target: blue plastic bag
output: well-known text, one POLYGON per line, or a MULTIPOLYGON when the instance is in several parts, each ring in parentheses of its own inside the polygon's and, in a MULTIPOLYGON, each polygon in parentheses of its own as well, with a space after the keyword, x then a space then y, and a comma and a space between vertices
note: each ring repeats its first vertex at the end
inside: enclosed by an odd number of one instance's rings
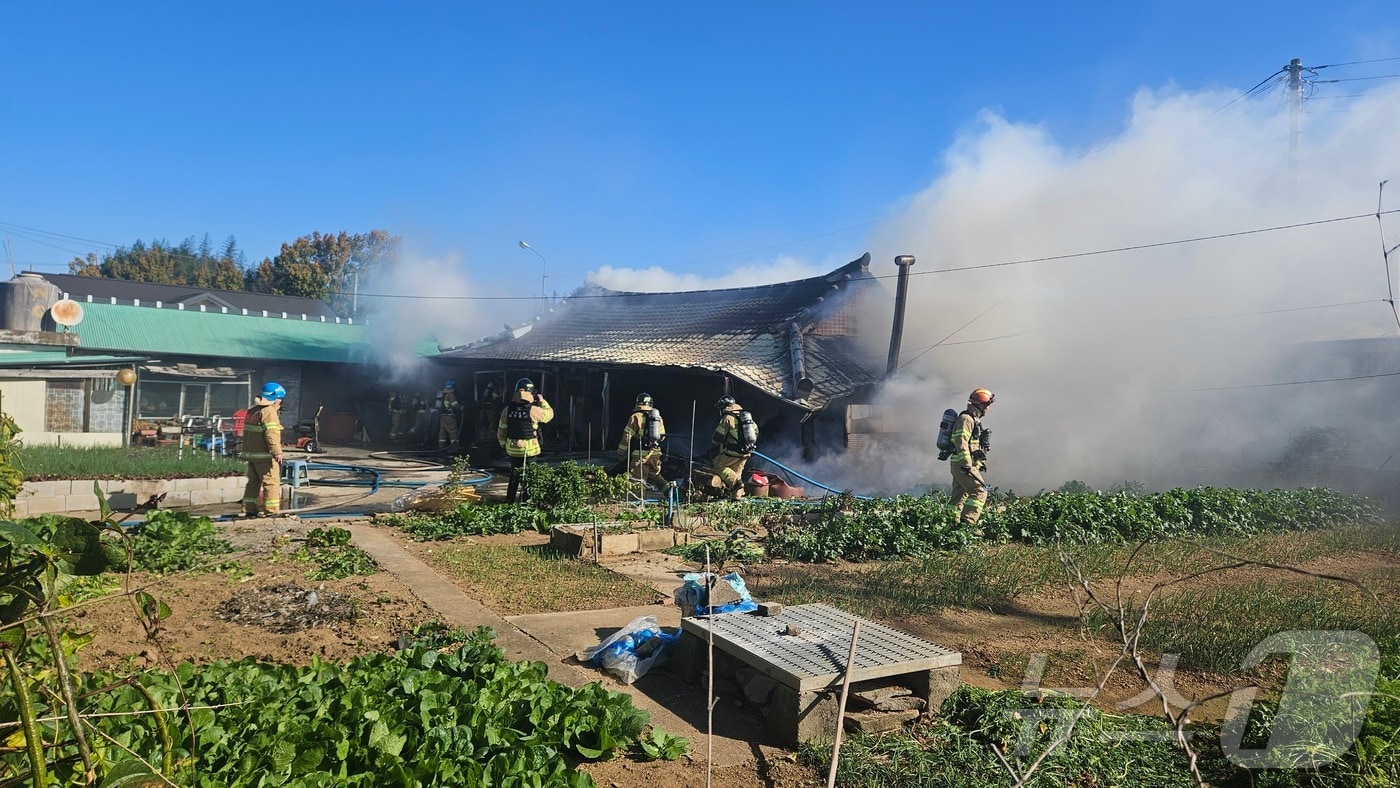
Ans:
POLYGON ((650 615, 637 618, 596 645, 577 652, 574 656, 582 662, 611 672, 626 684, 630 684, 655 667, 666 663, 679 639, 679 633, 667 633, 661 629, 656 616, 650 615))
POLYGON ((741 598, 737 601, 715 606, 708 606, 708 589, 706 582, 709 576, 707 573, 687 573, 683 578, 685 584, 672 593, 678 607, 694 609, 696 616, 752 612, 758 609, 757 603, 753 601, 744 581, 735 571, 719 577, 719 581, 728 583, 741 598))

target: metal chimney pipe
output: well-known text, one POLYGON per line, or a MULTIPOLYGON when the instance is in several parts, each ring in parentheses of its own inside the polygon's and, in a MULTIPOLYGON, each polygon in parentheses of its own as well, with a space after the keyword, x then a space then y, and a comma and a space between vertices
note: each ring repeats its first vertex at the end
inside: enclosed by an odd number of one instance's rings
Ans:
POLYGON ((908 291, 909 270, 915 262, 915 257, 911 255, 895 256, 894 261, 899 270, 893 322, 887 365, 886 376, 892 375, 897 371, 905 316, 908 291))

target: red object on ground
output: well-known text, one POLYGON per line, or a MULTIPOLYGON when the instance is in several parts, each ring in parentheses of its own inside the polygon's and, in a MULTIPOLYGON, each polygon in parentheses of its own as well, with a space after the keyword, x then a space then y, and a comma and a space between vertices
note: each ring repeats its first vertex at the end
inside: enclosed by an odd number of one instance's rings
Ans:
POLYGON ((802 497, 805 493, 805 488, 800 486, 793 486, 788 484, 781 479, 776 477, 771 477, 769 481, 769 497, 780 498, 791 498, 802 497))
POLYGON ((240 437, 243 435, 247 413, 247 409, 242 409, 234 412, 233 416, 234 428, 234 435, 240 437))

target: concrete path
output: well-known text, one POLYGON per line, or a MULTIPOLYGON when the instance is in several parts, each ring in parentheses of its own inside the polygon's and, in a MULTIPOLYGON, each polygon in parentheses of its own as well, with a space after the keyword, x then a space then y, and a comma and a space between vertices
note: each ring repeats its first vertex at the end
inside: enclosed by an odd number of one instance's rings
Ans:
MULTIPOLYGON (((597 642, 641 615, 656 615, 661 626, 679 627, 679 612, 674 606, 655 606, 500 617, 437 573, 428 565, 407 552, 383 530, 367 523, 342 523, 351 532, 354 544, 373 558, 381 568, 401 578, 423 602, 436 610, 448 625, 469 629, 485 625, 497 631, 496 643, 510 659, 540 661, 548 665, 550 678, 574 687, 596 681, 609 689, 630 694, 635 705, 650 712, 653 725, 690 740, 692 756, 703 761, 707 749, 705 695, 701 688, 688 686, 665 670, 648 674, 629 687, 602 672, 579 664, 573 657, 574 653, 597 642)), ((758 746, 774 744, 756 717, 723 700, 714 708, 714 766, 719 767, 750 765, 763 757, 758 746)))

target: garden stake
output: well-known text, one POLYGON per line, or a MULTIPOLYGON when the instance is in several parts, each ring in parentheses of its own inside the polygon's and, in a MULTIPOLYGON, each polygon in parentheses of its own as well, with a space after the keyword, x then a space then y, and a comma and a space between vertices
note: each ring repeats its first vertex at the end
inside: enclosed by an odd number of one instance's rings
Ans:
POLYGON ((857 644, 861 622, 857 619, 854 624, 851 644, 838 706, 838 711, 832 757, 827 783, 827 788, 834 788, 836 779, 840 748, 842 739, 844 715, 849 687, 857 649, 857 644))
POLYGON ((688 455, 686 480, 687 484, 687 502, 693 502, 693 494, 694 478, 693 474, 695 434, 696 410, 697 404, 695 400, 692 400, 692 415, 690 427, 690 445, 688 455))
POLYGON ((708 639, 707 658, 708 687, 707 692, 707 788, 711 787, 713 764, 713 711, 716 701, 714 695, 714 678, 713 645, 714 613, 713 608, 709 603, 709 591, 713 578, 711 572, 710 550, 707 543, 705 550, 706 595, 704 600, 707 610, 707 635, 708 639))

